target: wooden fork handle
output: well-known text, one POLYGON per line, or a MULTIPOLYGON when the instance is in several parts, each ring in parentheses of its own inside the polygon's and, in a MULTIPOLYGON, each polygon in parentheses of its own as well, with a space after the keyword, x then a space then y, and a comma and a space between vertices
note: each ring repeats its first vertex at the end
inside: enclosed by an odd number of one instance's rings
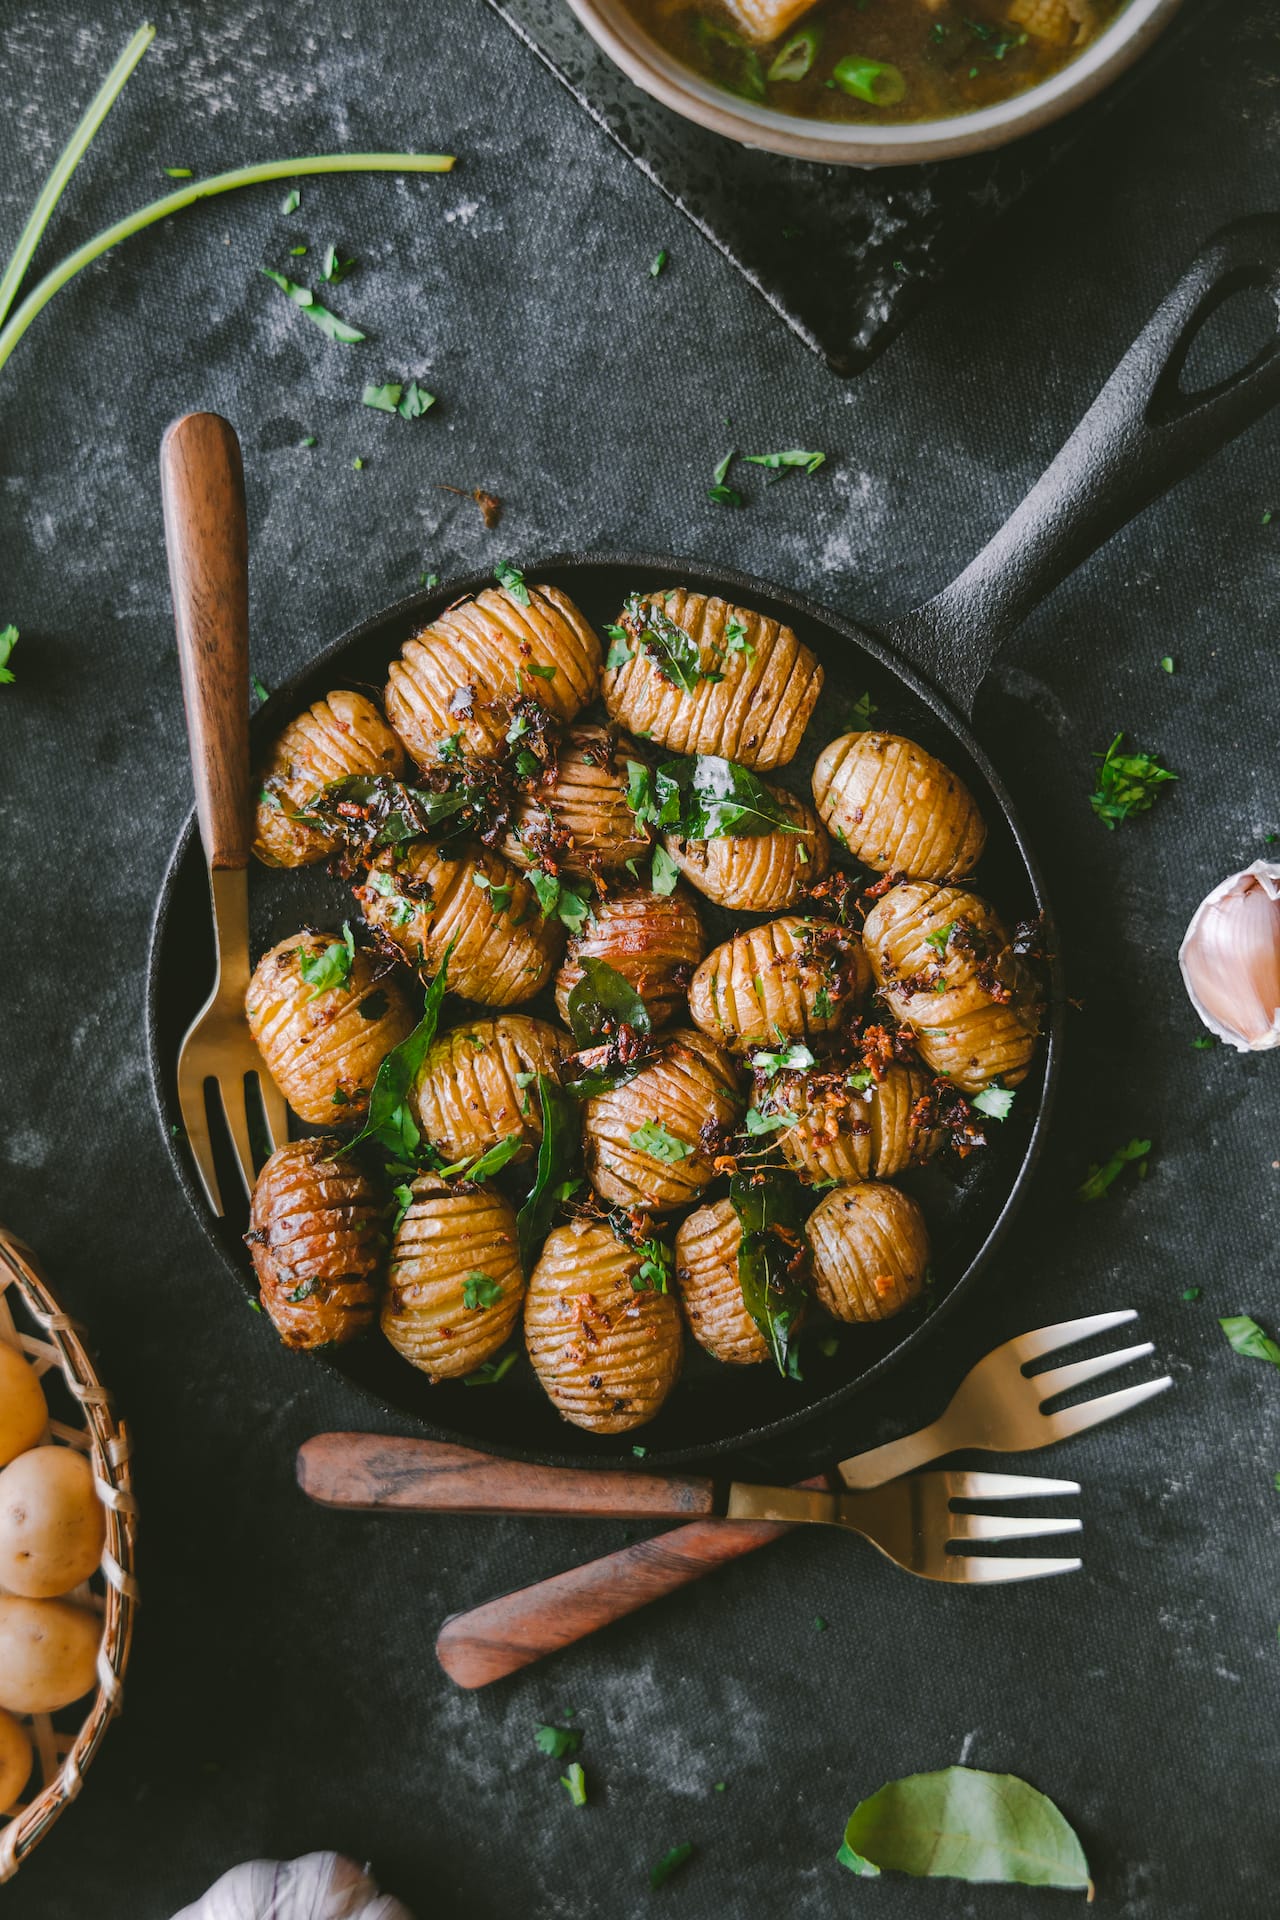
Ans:
POLYGON ((710 1515, 714 1510, 714 1483, 708 1478, 610 1470, 547 1468, 494 1457, 456 1445, 416 1439, 336 1432, 319 1434, 303 1444, 297 1456, 297 1478, 302 1491, 320 1504, 364 1510, 391 1508, 403 1511, 607 1517, 633 1519, 710 1515))
MULTIPOLYGON (((509 1675, 788 1533, 792 1528, 781 1523, 713 1520, 695 1522, 627 1547, 447 1619, 437 1637, 436 1652, 442 1668, 460 1687, 474 1690, 509 1675)), ((822 1476, 799 1484, 810 1487, 826 1487, 822 1476)))
POLYGON ((194 412, 173 422, 164 434, 160 460, 165 532, 184 700, 201 837, 211 869, 248 867, 251 837, 249 729, 248 542, 241 452, 233 427, 218 415, 194 412))

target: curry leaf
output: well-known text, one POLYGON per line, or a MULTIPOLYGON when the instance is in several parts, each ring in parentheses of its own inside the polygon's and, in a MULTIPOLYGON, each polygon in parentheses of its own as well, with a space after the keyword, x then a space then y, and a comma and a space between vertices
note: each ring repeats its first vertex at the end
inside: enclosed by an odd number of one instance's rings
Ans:
POLYGON ((803 833, 790 812, 749 769, 717 755, 686 756, 662 764, 653 779, 658 822, 684 839, 705 840, 721 837, 749 837, 778 832, 803 833))
POLYGON ((680 869, 673 857, 663 845, 659 844, 654 846, 651 867, 651 890, 658 895, 667 896, 674 892, 680 876, 680 869))
POLYGON ((469 1183, 480 1184, 493 1174, 501 1170, 520 1150, 524 1143, 524 1134, 518 1129, 477 1156, 440 1168, 441 1178, 459 1176, 469 1183))
POLYGON ((651 1019, 645 1002, 625 978, 605 962, 585 955, 581 961, 583 976, 570 993, 567 1004, 568 1022, 579 1048, 597 1045, 619 1027, 626 1026, 646 1035, 651 1031, 651 1019))
POLYGON ((1136 1163, 1139 1177, 1145 1177, 1147 1157, 1153 1142, 1134 1138, 1123 1146, 1117 1148, 1105 1163, 1090 1165, 1087 1178, 1076 1191, 1081 1201, 1091 1201, 1104 1196, 1127 1164, 1136 1163))
POLYGON ((990 1086, 971 1096, 970 1104, 978 1111, 990 1118, 1000 1121, 1007 1120, 1015 1098, 1015 1090, 990 1086))
POLYGON ((1017 1777, 955 1766, 888 1783, 856 1808, 847 1823, 840 1859, 860 1874, 888 1869, 919 1877, 949 1877, 977 1883, 1011 1883, 1092 1891, 1088 1865, 1078 1837, 1056 1806, 1045 1796, 1017 1777))
POLYGON ((322 824, 356 847, 377 849, 427 835, 443 823, 460 815, 471 816, 457 823, 471 826, 484 810, 486 796, 479 790, 461 784, 441 792, 408 786, 388 775, 353 775, 332 783, 305 808, 305 816, 322 824))
POLYGON ((1178 777, 1175 773, 1159 765, 1158 758, 1142 750, 1124 754, 1119 751, 1124 735, 1119 732, 1103 755, 1094 755, 1100 762, 1095 790, 1090 797, 1090 803, 1095 813, 1108 829, 1114 831, 1117 824, 1136 813, 1147 811, 1153 806, 1162 786, 1178 777))
POLYGON ((795 468, 802 468, 811 475, 825 462, 825 453, 794 449, 762 455, 746 455, 742 457, 750 464, 756 464, 779 473, 795 468))
POLYGON ((551 1077, 539 1073, 536 1082, 541 1109, 542 1133, 534 1185, 517 1217, 518 1243, 522 1268, 526 1277, 531 1273, 537 1249, 549 1230, 563 1189, 568 1182, 579 1145, 579 1115, 576 1100, 551 1077))
POLYGON ((623 625, 653 662, 659 675, 684 693, 693 693, 703 675, 699 646, 689 634, 669 617, 661 605, 633 593, 626 603, 623 625))
POLYGON ((410 379, 399 402, 397 410, 401 417, 408 419, 422 417, 436 402, 436 396, 421 387, 415 380, 410 379))
POLYGON ((780 1373, 786 1376, 792 1335, 808 1294, 800 1280, 804 1211, 799 1184, 792 1175, 769 1169, 734 1175, 730 1182, 730 1200, 739 1221, 738 1274, 744 1305, 765 1338, 780 1373))
POLYGON ((422 1135, 409 1106, 409 1095, 422 1062, 435 1036, 441 1006, 446 992, 448 962, 454 943, 449 944, 439 971, 426 990, 423 1017, 410 1034, 382 1060, 372 1089, 367 1121, 350 1146, 373 1139, 404 1162, 413 1162, 422 1135))

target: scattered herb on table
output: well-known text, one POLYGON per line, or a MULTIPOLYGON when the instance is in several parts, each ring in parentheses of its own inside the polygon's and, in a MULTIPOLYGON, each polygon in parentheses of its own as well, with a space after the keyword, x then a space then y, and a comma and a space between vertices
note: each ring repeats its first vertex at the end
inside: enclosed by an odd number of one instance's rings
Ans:
POLYGON ((263 267, 259 271, 277 286, 329 339, 347 344, 361 342, 366 336, 361 330, 340 319, 317 301, 312 291, 275 270, 263 267))
POLYGON ((349 979, 355 951, 354 937, 349 923, 344 923, 342 939, 335 941, 318 954, 305 954, 300 957, 299 972, 303 981, 313 989, 313 998, 323 992, 346 985, 349 979))
POLYGON ((630 1134, 630 1143, 636 1150, 665 1165, 675 1164, 693 1155, 694 1147, 675 1136, 668 1130, 664 1123, 650 1119, 644 1122, 630 1134))
POLYGON ((1206 1033, 1193 1039, 1191 1045, 1196 1050, 1210 1050, 1219 1044, 1218 1036, 1206 1033))
POLYGON ((400 383, 390 382, 382 385, 366 384, 363 388, 361 398, 364 406, 394 414, 397 410, 404 390, 400 383))
POLYGON ((1172 656, 1163 656, 1160 662, 1160 666, 1165 673, 1172 675, 1175 671, 1175 662, 1172 656))
POLYGON ((530 605, 530 597, 522 572, 509 562, 501 561, 494 566, 493 573, 499 583, 518 604, 526 607, 530 605))
POLYGON ((357 262, 353 259, 341 259, 335 246, 331 243, 326 249, 321 268, 321 279, 329 284, 339 284, 356 266, 357 262))
POLYGON ((736 456, 736 452, 732 450, 719 461, 713 473, 713 485, 718 487, 724 485, 733 461, 736 456))
POLYGON ((250 682, 252 691, 260 703, 265 703, 269 697, 269 691, 261 679, 256 675, 250 675, 250 682))
POLYGON ((811 475, 825 462, 826 456, 824 452, 813 452, 793 449, 785 451, 759 455, 743 455, 746 461, 770 470, 781 476, 791 469, 802 468, 811 475))
POLYGON ((11 684, 15 681, 15 674, 9 664, 11 657, 19 639, 19 631, 15 625, 7 624, 0 632, 0 685, 11 684))
POLYGON ((674 1847, 655 1865, 650 1874, 650 1884, 653 1889, 660 1888, 671 1875, 684 1866, 694 1853, 693 1843, 683 1843, 674 1847))
POLYGON ((298 189, 293 188, 287 194, 282 204, 281 209, 282 214, 287 216, 296 211, 300 204, 301 196, 298 189))
POLYGON ((934 1773, 917 1774, 888 1783, 856 1808, 849 1819, 837 1859, 852 1872, 868 1878, 890 1869, 918 1877, 950 1877, 972 1882, 1051 1886, 1093 1892, 1087 1861, 1077 1835, 1052 1801, 1018 1777, 953 1766, 934 1773))
POLYGON ((1147 1160, 1153 1142, 1135 1138, 1115 1150, 1105 1163, 1091 1163, 1085 1180, 1078 1189, 1078 1198, 1083 1201, 1092 1201, 1106 1194, 1127 1165, 1135 1164, 1139 1178, 1145 1177, 1147 1160))
POLYGON ((651 277, 659 277, 665 268, 668 260, 668 254, 666 249, 661 249, 656 256, 650 266, 649 273, 651 277))
POLYGON ((1234 1351, 1244 1356, 1268 1362, 1280 1368, 1280 1347, 1250 1316, 1238 1315, 1219 1319, 1219 1323, 1230 1345, 1234 1351))
POLYGON ((410 379, 405 388, 397 410, 402 418, 411 419, 420 417, 436 404, 436 396, 420 386, 415 380, 410 379))
POLYGON ((581 1745, 583 1736, 579 1729, 549 1724, 539 1724, 535 1732, 535 1741, 538 1751, 555 1759, 565 1759, 577 1752, 581 1745))
POLYGON ((185 179, 193 177, 193 169, 185 167, 164 167, 163 171, 167 177, 174 179, 185 179))
POLYGON ((744 504, 743 496, 736 489, 725 484, 718 483, 707 490, 707 498, 713 503, 732 508, 741 508, 744 504))
POLYGON ((1198 1286, 1193 1286, 1183 1290, 1180 1298, 1184 1301, 1196 1301, 1201 1297, 1203 1289, 1198 1286))
POLYGON ((574 1807, 581 1807, 587 1805, 587 1791, 584 1771, 582 1765, 577 1761, 570 1763, 566 1776, 561 1776, 560 1784, 565 1788, 574 1807))
POLYGON ((1112 832, 1118 823, 1138 813, 1151 809, 1163 785, 1178 778, 1176 774, 1160 765, 1157 757, 1143 751, 1119 752, 1124 736, 1123 732, 1117 734, 1104 754, 1094 756, 1100 761, 1095 790, 1090 796, 1090 803, 1095 813, 1112 832))

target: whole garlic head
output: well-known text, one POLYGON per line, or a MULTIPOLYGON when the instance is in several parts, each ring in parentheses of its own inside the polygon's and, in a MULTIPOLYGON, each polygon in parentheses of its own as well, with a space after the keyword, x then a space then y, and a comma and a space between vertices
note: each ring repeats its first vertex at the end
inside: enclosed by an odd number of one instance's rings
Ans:
POLYGON ((353 1862, 333 1853, 314 1853, 288 1862, 250 1861, 228 1871, 196 1904, 183 1909, 173 1920, 413 1920, 406 1907, 390 1896, 380 1895, 372 1879, 353 1862))
POLYGON ((1179 950, 1179 962, 1189 996, 1204 1024, 1221 1039, 1243 1052, 1280 1047, 1280 864, 1260 860, 1224 881, 1208 895, 1195 913, 1179 950))

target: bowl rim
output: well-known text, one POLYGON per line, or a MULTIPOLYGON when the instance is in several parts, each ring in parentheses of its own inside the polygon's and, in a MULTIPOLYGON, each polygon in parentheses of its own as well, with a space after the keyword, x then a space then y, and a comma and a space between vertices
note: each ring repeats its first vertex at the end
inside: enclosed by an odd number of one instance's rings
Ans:
POLYGON ((571 11, 602 51, 641 89, 680 116, 739 143, 798 158, 846 165, 879 166, 946 158, 1000 146, 1037 127, 1044 127, 1093 96, 1138 58, 1171 21, 1184 0, 1130 0, 1089 47, 1049 79, 1003 101, 968 114, 883 126, 859 122, 818 122, 745 101, 706 80, 665 51, 627 11, 623 0, 566 0, 571 11))

